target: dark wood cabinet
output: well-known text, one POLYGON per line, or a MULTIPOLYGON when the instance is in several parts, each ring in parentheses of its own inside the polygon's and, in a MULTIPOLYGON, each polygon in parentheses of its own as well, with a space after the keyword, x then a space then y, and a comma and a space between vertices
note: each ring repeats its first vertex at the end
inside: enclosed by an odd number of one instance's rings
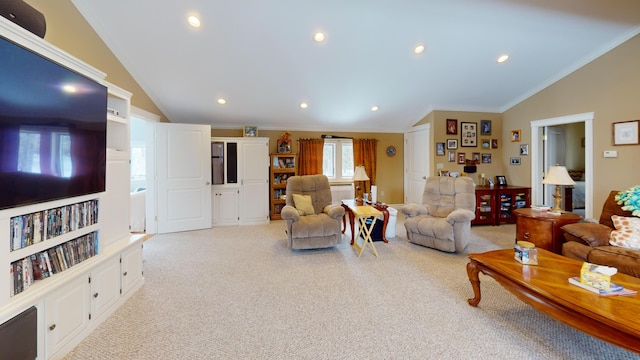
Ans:
POLYGON ((556 215, 546 212, 527 208, 525 209, 518 209, 513 212, 516 219, 516 241, 528 241, 534 243, 536 247, 561 254, 562 246, 564 241, 563 234, 561 227, 567 224, 575 223, 581 220, 581 216, 573 213, 564 213, 556 215))
POLYGON ((472 221, 472 225, 488 224, 495 225, 502 223, 515 223, 516 220, 513 214, 514 209, 527 208, 530 206, 530 188, 518 186, 477 186, 475 191, 476 195, 476 218, 472 221))

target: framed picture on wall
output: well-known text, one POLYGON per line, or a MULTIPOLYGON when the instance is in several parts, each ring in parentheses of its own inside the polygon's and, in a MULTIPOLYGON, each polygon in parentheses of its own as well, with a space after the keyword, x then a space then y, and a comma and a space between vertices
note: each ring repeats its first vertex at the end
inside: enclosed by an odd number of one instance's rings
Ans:
POLYGON ((465 164, 465 157, 466 157, 465 153, 461 152, 459 152, 457 158, 458 159, 457 163, 460 164, 465 164))
POLYGON ((440 156, 444 156, 445 154, 445 143, 443 142, 440 142, 436 143, 436 155, 440 156))
POLYGON ((448 161, 451 162, 455 162, 456 160, 456 158, 455 151, 449 151, 448 154, 448 161))
POLYGON ((480 162, 480 154, 479 152, 475 152, 473 153, 472 153, 474 164, 479 164, 480 162))
POLYGON ((496 139, 492 139, 491 142, 491 148, 493 149, 497 149, 498 147, 498 140, 496 139))
POLYGON ((511 141, 514 142, 520 142, 521 140, 521 130, 511 130, 511 141))
POLYGON ((483 153, 482 156, 482 163, 491 163, 491 154, 489 153, 483 153))
POLYGON ((488 139, 482 139, 481 142, 481 147, 484 149, 489 149, 491 147, 490 144, 490 140, 488 139))
POLYGON ((622 145, 633 145, 640 144, 639 134, 640 124, 640 120, 632 120, 634 121, 617 122, 613 123, 613 146, 622 145))
POLYGON ((527 144, 524 144, 520 145, 520 155, 529 155, 529 145, 527 144))
POLYGON ((446 134, 449 135, 457 135, 457 119, 446 119, 446 134))
POLYGON ((520 165, 521 163, 521 158, 519 157, 511 157, 510 160, 510 164, 513 165, 520 165))
POLYGON ((450 150, 454 150, 458 148, 458 143, 456 139, 447 139, 447 149, 450 150))
POLYGON ((491 135, 491 120, 481 120, 481 135, 491 135))
POLYGON ((461 122, 460 135, 461 133, 461 147, 477 147, 477 123, 467 122, 461 122))

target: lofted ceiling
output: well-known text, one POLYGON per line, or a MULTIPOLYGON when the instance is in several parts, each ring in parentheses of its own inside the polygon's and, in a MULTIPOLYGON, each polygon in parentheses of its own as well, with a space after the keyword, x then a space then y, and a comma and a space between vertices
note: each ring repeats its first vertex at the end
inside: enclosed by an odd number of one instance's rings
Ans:
POLYGON ((634 0, 331 0, 316 1, 294 0, 163 0, 149 1, 113 0, 105 1, 71 0, 130 73, 171 122, 211 124, 214 128, 241 128, 244 124, 266 129, 402 132, 434 110, 453 110, 487 112, 503 112, 640 32, 640 1, 634 0), (202 23, 198 29, 190 26, 187 21, 189 15, 197 15, 202 23), (317 43, 313 38, 316 31, 325 32, 325 42, 317 43), (425 46, 424 52, 416 55, 413 50, 418 43, 425 46), (504 53, 511 57, 503 64, 495 60, 504 53), (227 101, 223 106, 216 102, 221 97, 227 101))

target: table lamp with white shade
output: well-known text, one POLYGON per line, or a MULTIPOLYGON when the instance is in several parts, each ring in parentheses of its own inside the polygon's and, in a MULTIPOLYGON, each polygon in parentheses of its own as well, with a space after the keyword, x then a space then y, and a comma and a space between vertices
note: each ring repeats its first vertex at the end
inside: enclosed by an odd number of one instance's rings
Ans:
POLYGON ((564 211, 560 206, 562 200, 562 196, 561 192, 560 187, 563 186, 575 185, 575 183, 569 175, 567 170, 565 166, 556 165, 550 167, 545 177, 541 183, 544 184, 556 185, 555 192, 553 195, 554 199, 554 207, 548 212, 555 214, 560 214, 564 211))
POLYGON ((370 180, 365 170, 365 166, 359 165, 361 166, 356 166, 353 178, 354 183, 355 187, 355 192, 356 202, 362 202, 362 200, 364 189, 361 183, 370 180))

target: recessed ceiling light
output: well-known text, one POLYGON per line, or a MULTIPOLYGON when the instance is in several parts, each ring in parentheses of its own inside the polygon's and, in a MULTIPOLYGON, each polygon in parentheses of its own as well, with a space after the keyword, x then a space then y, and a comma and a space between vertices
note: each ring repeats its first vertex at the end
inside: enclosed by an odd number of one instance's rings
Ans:
POLYGON ((187 20, 190 25, 194 27, 200 27, 201 23, 199 18, 193 15, 191 16, 189 16, 187 20))
POLYGON ((325 34, 322 32, 316 32, 314 35, 314 40, 317 42, 323 42, 325 39, 325 34))
POLYGON ((226 104, 226 100, 222 98, 218 98, 220 99, 217 99, 217 103, 221 105, 225 105, 226 104))
POLYGON ((308 107, 308 104, 304 102, 303 101, 300 105, 300 108, 305 109, 309 108, 308 107))
POLYGON ((379 110, 379 107, 377 106, 372 106, 371 109, 371 111, 375 112, 379 110))
POLYGON ((425 46, 422 44, 418 44, 414 49, 414 53, 416 54, 420 54, 421 53, 425 50, 425 46))
POLYGON ((499 63, 502 63, 509 59, 509 55, 503 55, 501 56, 497 59, 498 64, 499 63))

